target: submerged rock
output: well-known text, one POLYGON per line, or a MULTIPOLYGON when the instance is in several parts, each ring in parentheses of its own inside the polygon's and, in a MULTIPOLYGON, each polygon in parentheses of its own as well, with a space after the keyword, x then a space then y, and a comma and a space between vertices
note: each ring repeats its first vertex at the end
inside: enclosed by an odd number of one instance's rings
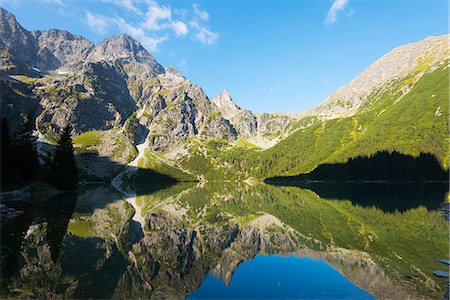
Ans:
POLYGON ((439 209, 441 212, 443 216, 447 221, 450 220, 450 202, 448 203, 446 203, 442 205, 439 209))
POLYGON ((448 278, 449 277, 449 273, 444 271, 434 271, 433 274, 438 277, 448 278))
POLYGON ((442 264, 450 265, 450 260, 440 259, 439 258, 439 262, 444 263, 442 264))
POLYGON ((21 211, 11 208, 8 207, 4 204, 0 203, 0 224, 4 224, 17 217, 22 214, 23 214, 23 211, 21 211))

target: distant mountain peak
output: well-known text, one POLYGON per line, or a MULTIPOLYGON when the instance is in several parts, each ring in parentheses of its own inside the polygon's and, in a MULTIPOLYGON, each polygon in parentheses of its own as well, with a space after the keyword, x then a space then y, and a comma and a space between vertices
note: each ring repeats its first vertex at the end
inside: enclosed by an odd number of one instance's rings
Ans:
POLYGON ((36 41, 29 31, 23 28, 17 21, 14 15, 8 11, 0 7, 0 39, 2 43, 9 51, 13 55, 20 60, 32 66, 33 66, 36 53, 38 49, 38 46, 36 41))
POLYGON ((450 50, 448 46, 449 34, 438 36, 430 36, 420 41, 399 46, 393 49, 372 64, 353 80, 340 88, 331 94, 313 110, 295 113, 298 116, 314 115, 318 116, 322 119, 330 119, 355 115, 367 102, 373 93, 379 89, 388 87, 394 81, 399 80, 415 73, 415 79, 419 79, 427 71, 432 70, 439 64, 450 57, 450 50))
POLYGON ((212 100, 212 101, 223 115, 224 115, 225 118, 229 118, 235 115, 241 111, 240 107, 236 105, 231 96, 230 92, 226 89, 225 90, 212 100))
POLYGON ((16 20, 14 15, 5 9, 1 7, 0 8, 0 17, 2 20, 3 22, 3 20, 12 18, 12 19, 16 20))
POLYGON ((125 34, 120 34, 122 35, 111 36, 105 39, 98 44, 94 48, 89 54, 86 60, 91 62, 108 61, 112 62, 124 59, 140 66, 135 70, 139 69, 140 74, 132 74, 137 76, 146 75, 151 75, 153 76, 165 73, 164 69, 146 49, 142 46, 140 42, 125 34))
POLYGON ((71 33, 65 30, 53 29, 42 31, 38 30, 31 33, 38 42, 39 48, 35 63, 36 67, 43 70, 54 70, 66 65, 69 65, 85 57, 94 47, 93 43, 83 37, 71 33))
POLYGON ((103 40, 95 46, 94 52, 89 55, 90 60, 115 60, 121 58, 130 58, 149 57, 153 58, 144 48, 138 41, 125 34, 120 34, 122 35, 111 36, 103 40))
POLYGON ((165 68, 165 70, 166 74, 182 77, 184 77, 176 67, 172 65, 171 65, 165 68))

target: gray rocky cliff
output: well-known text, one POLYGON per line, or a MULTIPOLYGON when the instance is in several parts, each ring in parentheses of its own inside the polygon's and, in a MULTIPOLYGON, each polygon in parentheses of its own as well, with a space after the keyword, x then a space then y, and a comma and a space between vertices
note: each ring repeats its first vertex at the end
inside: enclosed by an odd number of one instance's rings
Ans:
POLYGON ((86 57, 87 53, 92 50, 94 46, 93 43, 80 36, 74 35, 64 30, 51 29, 46 31, 33 31, 32 34, 37 41, 39 47, 34 65, 41 70, 55 70, 63 66, 76 62, 76 61, 86 57))
POLYGON ((18 59, 31 66, 34 66, 35 58, 36 54, 38 50, 38 43, 29 31, 25 30, 17 21, 14 15, 13 15, 4 9, 0 7, 0 39, 2 43, 2 49, 7 49, 18 59))
POLYGON ((127 35, 121 35, 109 37, 102 41, 92 49, 84 61, 93 62, 107 61, 112 63, 117 62, 123 69, 129 80, 134 80, 140 77, 149 78, 165 72, 164 68, 147 51, 139 42, 127 35))

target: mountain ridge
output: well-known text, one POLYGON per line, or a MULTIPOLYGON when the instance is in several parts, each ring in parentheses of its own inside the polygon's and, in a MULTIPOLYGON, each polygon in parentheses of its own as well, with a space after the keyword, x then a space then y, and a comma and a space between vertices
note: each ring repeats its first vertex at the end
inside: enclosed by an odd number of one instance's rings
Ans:
MULTIPOLYGON (((122 164, 128 163, 134 157, 116 153, 136 153, 136 145, 145 142, 148 150, 165 157, 184 169, 194 168, 197 176, 210 175, 243 179, 251 177, 277 176, 309 171, 320 163, 340 161, 358 154, 369 154, 366 146, 358 150, 346 150, 351 144, 360 145, 371 128, 392 111, 396 111, 395 104, 404 99, 412 99, 416 92, 415 86, 431 73, 444 77, 442 69, 450 56, 445 42, 448 35, 428 39, 396 48, 378 60, 353 81, 337 90, 315 109, 293 115, 261 113, 257 114, 237 106, 227 89, 211 100, 201 87, 188 80, 172 65, 164 69, 140 43, 127 35, 110 36, 96 45, 85 39, 63 30, 34 31, 30 33, 21 26, 12 14, 0 8, 1 19, 0 30, 1 57, 0 64, 1 116, 9 120, 14 131, 20 131, 22 114, 30 114, 35 121, 36 128, 48 143, 57 137, 62 127, 69 123, 79 143, 77 149, 83 153, 85 148, 101 153, 122 164), (87 144, 88 136, 101 136, 97 141, 106 141, 113 133, 118 134, 117 145, 111 145, 107 152, 100 143, 87 144), (330 130, 342 136, 331 141, 325 133, 330 130), (18 45, 29 48, 16 56, 18 45), (290 161, 284 161, 283 157, 290 157, 290 161)), ((443 165, 447 167, 447 161, 442 155, 444 138, 440 135, 445 122, 438 125, 439 133, 433 149, 443 165)), ((431 149, 431 146, 406 148, 392 141, 383 145, 390 150, 401 150, 417 156, 417 150, 431 149)), ((429 110, 449 111, 439 90, 437 107, 422 106, 418 114, 432 115, 429 110)), ((402 138, 409 142, 417 134, 413 132, 402 138)), ((421 101, 415 99, 414 106, 421 101)), ((375 136, 370 141, 380 139, 375 136)))

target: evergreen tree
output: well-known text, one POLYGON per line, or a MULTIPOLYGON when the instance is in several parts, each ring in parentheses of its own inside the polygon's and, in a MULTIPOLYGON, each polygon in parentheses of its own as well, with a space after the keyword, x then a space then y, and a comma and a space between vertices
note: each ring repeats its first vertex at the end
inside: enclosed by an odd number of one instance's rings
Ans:
POLYGON ((49 181, 57 188, 65 190, 72 190, 76 188, 78 181, 78 171, 76 166, 71 135, 71 126, 67 125, 64 129, 62 134, 57 145, 51 167, 49 177, 50 175, 49 181))
POLYGON ((4 184, 8 182, 9 177, 10 165, 9 160, 10 162, 9 156, 11 152, 11 139, 9 133, 7 122, 6 118, 3 118, 1 122, 0 133, 0 158, 1 180, 2 184, 4 184))
POLYGON ((17 160, 18 168, 19 173, 25 181, 30 181, 36 179, 39 169, 39 164, 35 141, 37 140, 33 135, 33 131, 34 127, 32 118, 27 114, 24 118, 24 123, 22 131, 19 137, 17 144, 17 150, 19 155, 19 159, 17 160))

